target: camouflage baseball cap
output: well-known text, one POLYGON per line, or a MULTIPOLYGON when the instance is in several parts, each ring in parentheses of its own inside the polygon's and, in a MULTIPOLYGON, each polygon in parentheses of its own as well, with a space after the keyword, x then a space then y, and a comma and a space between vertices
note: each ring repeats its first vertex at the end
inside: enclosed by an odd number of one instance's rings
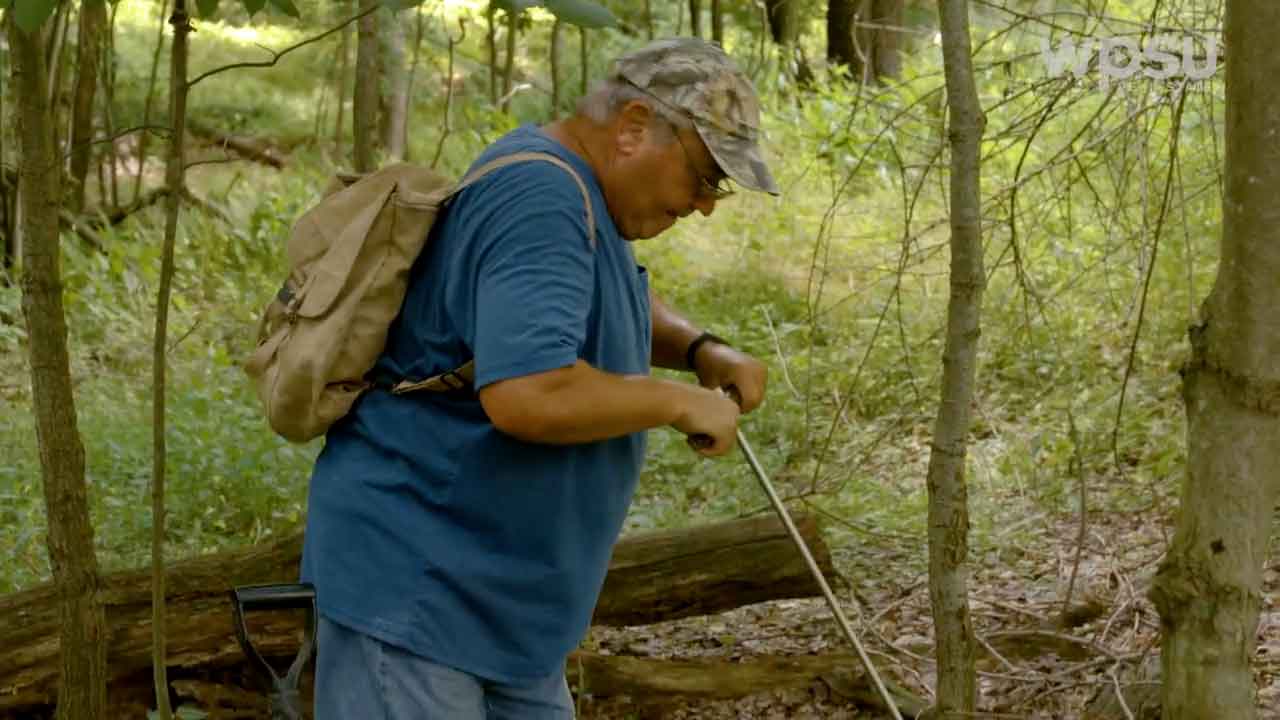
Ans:
POLYGON ((777 195, 779 189, 763 159, 758 143, 761 134, 759 103, 751 83, 719 45, 695 38, 673 38, 660 40, 618 58, 613 65, 610 78, 628 82, 666 105, 684 112, 691 118, 699 135, 725 174, 744 187, 777 195))

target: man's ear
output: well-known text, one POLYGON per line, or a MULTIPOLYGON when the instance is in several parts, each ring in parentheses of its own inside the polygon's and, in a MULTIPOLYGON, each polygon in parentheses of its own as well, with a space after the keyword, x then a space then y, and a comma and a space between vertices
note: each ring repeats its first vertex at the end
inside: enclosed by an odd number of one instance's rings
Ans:
POLYGON ((629 157, 635 155, 646 142, 650 142, 653 130, 650 124, 656 119, 653 110, 642 101, 632 100, 624 105, 616 114, 615 127, 615 137, 616 151, 620 157, 629 157))

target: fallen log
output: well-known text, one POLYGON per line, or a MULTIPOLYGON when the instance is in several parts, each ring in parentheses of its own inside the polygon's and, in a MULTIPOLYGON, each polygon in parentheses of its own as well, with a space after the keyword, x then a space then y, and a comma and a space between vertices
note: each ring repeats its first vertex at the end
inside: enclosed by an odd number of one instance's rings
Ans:
MULTIPOLYGON (((566 668, 571 688, 576 692, 602 697, 626 695, 636 698, 677 696, 714 699, 733 699, 759 693, 807 686, 818 681, 825 683, 833 692, 861 705, 888 710, 855 655, 831 654, 800 656, 766 656, 739 663, 718 659, 676 660, 601 655, 580 650, 571 655, 566 668)), ((928 706, 923 699, 889 681, 885 683, 903 717, 915 717, 928 706)))
MULTIPOLYGON (((861 706, 888 710, 854 655, 832 654, 805 656, 762 656, 735 663, 721 659, 681 660, 602 655, 585 651, 573 652, 566 664, 566 674, 574 696, 600 698, 626 695, 641 703, 649 702, 666 703, 676 699, 736 699, 760 693, 824 684, 835 694, 861 706)), ((213 720, 266 720, 263 695, 226 682, 180 679, 173 682, 180 701, 192 701, 213 720)), ((890 682, 886 685, 903 717, 917 717, 928 705, 924 699, 890 682)), ((310 708, 312 679, 309 672, 303 683, 303 702, 310 708)))
MULTIPOLYGON (((814 596, 820 592, 780 523, 771 516, 630 536, 619 541, 594 621, 601 625, 639 624, 719 612, 763 600, 814 596)), ((174 564, 166 571, 168 660, 171 669, 223 667, 240 663, 240 651, 234 638, 228 590, 237 585, 292 581, 297 577, 302 538, 300 534, 262 545, 216 554, 174 564)), ((0 711, 0 715, 53 703, 58 670, 57 589, 48 584, 0 598, 0 711)), ((107 621, 109 683, 116 683, 149 669, 151 635, 150 580, 148 571, 110 573, 103 578, 101 594, 107 621)), ((272 613, 251 620, 254 642, 265 656, 291 657, 298 644, 297 616, 272 613)), ((797 516, 796 522, 825 572, 831 573, 830 556, 812 516, 797 516)))
MULTIPOLYGON (((643 533, 629 536, 615 546, 609 571, 592 622, 597 625, 642 625, 665 620, 716 613, 766 600, 817 596, 821 592, 781 523, 772 515, 687 529, 643 533)), ((794 519, 824 574, 832 576, 831 556, 812 516, 802 515, 794 519)))
POLYGON ((191 130, 193 134, 204 139, 210 144, 215 147, 221 148, 224 152, 231 151, 244 158, 279 169, 283 168, 286 163, 285 159, 266 141, 260 138, 233 135, 216 130, 191 125, 191 130))

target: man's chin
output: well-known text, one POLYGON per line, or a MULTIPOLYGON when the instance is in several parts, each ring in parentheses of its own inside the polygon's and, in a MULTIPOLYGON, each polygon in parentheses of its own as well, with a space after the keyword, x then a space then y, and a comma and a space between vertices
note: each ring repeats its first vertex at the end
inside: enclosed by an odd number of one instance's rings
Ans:
POLYGON ((677 218, 670 217, 666 220, 638 223, 631 227, 618 227, 619 233, 625 240, 632 241, 649 239, 658 236, 672 227, 675 223, 677 218))

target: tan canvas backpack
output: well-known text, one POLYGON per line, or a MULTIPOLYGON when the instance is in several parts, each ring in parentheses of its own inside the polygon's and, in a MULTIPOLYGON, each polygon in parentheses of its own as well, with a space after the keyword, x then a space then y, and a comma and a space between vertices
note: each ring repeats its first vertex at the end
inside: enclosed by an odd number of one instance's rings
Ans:
MULTIPOLYGON (((290 441, 303 442, 323 434, 332 423, 347 413, 359 395, 372 386, 365 378, 384 348, 389 329, 404 300, 410 268, 426 244, 432 224, 450 197, 490 172, 513 163, 544 160, 569 172, 582 192, 591 244, 594 248, 594 218, 586 184, 567 162, 551 154, 527 152, 500 157, 483 165, 457 185, 426 168, 398 163, 366 176, 340 176, 321 201, 297 221, 286 244, 290 274, 274 299, 266 306, 259 325, 257 346, 244 369, 253 380, 272 429, 290 441)), ((462 366, 420 381, 402 380, 390 388, 393 393, 450 391, 469 387, 473 377, 473 360, 462 366)))

